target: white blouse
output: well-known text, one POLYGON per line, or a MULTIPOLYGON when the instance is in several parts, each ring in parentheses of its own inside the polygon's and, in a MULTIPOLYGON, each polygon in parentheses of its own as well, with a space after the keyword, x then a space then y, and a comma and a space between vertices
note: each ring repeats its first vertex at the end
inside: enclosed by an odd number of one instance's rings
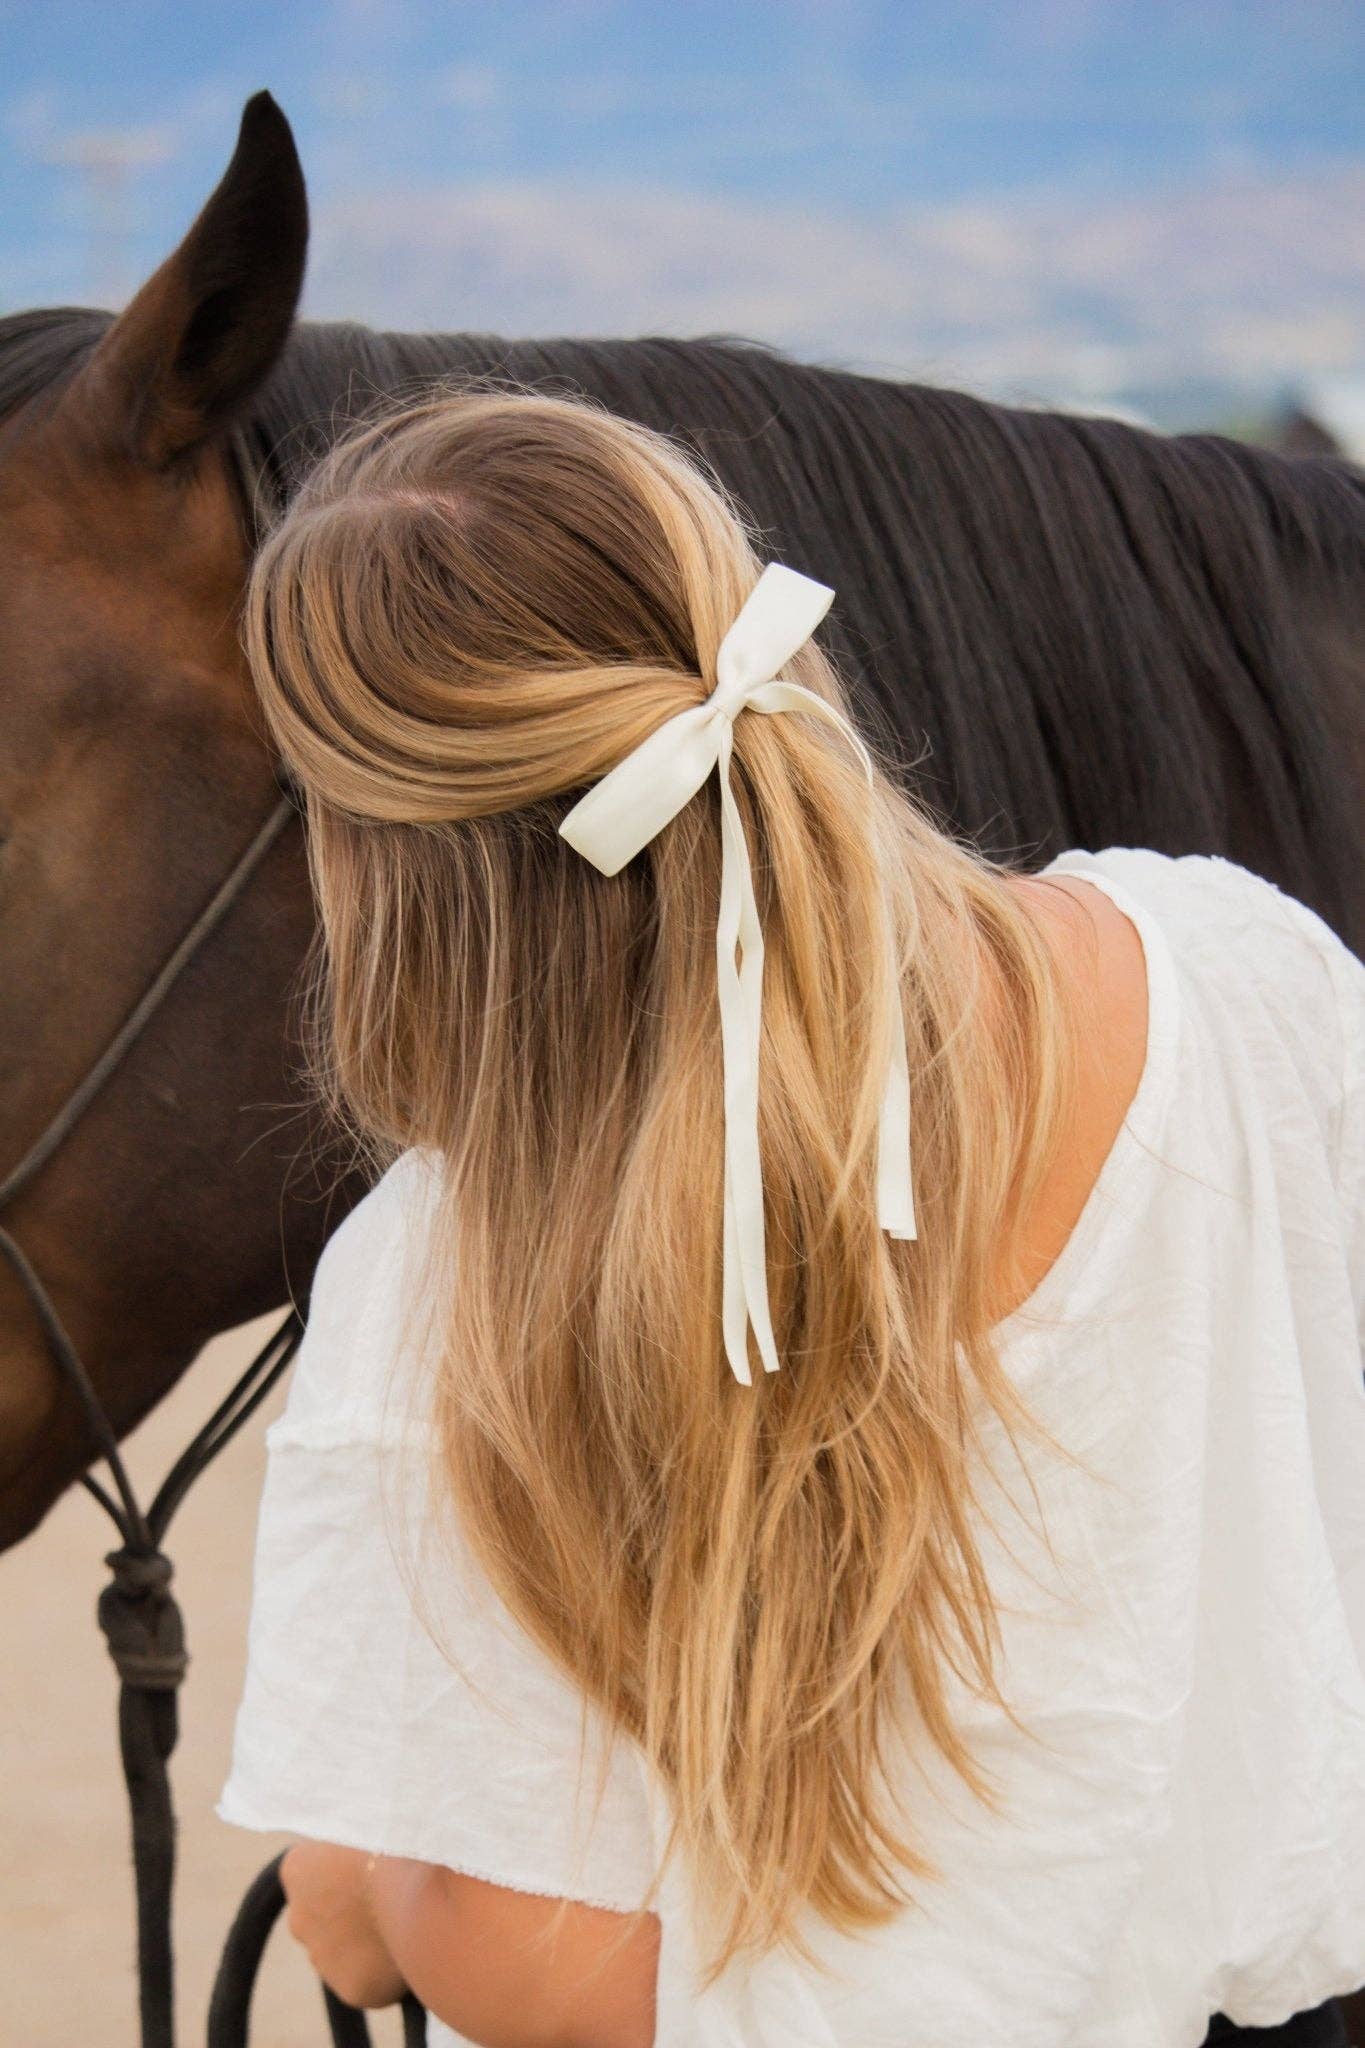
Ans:
MULTIPOLYGON (((732 1968, 701 1997, 686 1884, 672 1860, 662 1888, 656 2048, 1198 2048, 1212 2012, 1267 2027, 1365 1980, 1365 966, 1306 906, 1226 859, 1114 847, 1063 852, 1045 868, 1095 881, 1134 922, 1146 953, 1149 1022, 1145 1066, 1130 1110, 1070 1239, 1027 1303, 997 1327, 1002 1357, 1038 1415, 1082 1463, 1026 1449, 1056 1556, 1043 1547, 1030 1492, 996 1429, 982 1549, 1003 1614, 1003 1683, 1028 1732, 968 1695, 956 1705, 1004 1799, 992 1817, 942 1768, 906 1753, 902 1796, 943 1876, 887 1927, 852 1938, 804 1916, 821 1973, 779 1952, 732 1968)), ((601 1809, 589 1812, 603 1729, 593 1707, 580 1813, 574 1787, 581 1697, 513 1620, 467 1553, 423 1566, 422 1342, 399 1327, 436 1180, 433 1160, 407 1153, 346 1220, 325 1249, 285 1412, 268 1430, 245 1684, 221 1818, 438 1863, 515 1888, 629 1910, 642 1901, 666 1831, 666 1803, 629 1738, 616 1741, 601 1809)), ((433 2020, 432 2048, 461 2038, 433 2020)))

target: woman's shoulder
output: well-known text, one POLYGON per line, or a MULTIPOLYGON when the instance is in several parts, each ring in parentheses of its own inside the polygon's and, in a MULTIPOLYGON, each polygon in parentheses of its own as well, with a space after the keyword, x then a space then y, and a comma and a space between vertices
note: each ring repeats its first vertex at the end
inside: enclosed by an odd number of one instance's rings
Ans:
MULTIPOLYGON (((1340 1218, 1351 1237, 1356 1291, 1365 1290, 1365 964, 1319 913, 1263 875, 1218 855, 1169 856, 1144 848, 1113 847, 1094 852, 1071 849, 1054 864, 1066 871, 1103 875, 1154 922, 1176 971, 1181 1010, 1190 1020, 1187 1054, 1198 1050, 1196 1036, 1210 1056, 1241 1072, 1259 1099, 1259 1115, 1282 1133, 1316 1131, 1330 1172, 1340 1218)), ((1208 1079, 1197 1061, 1181 1057, 1182 1087, 1198 1091, 1208 1079)))
POLYGON ((440 1163, 438 1155, 413 1147, 403 1152, 383 1171, 328 1238, 315 1273, 314 1294, 322 1292, 334 1300, 354 1291, 354 1285, 373 1269, 374 1260, 427 1222, 440 1185, 440 1163))
MULTIPOLYGON (((1091 924, 1077 956, 1086 986, 1097 984, 1085 1035, 1084 1102, 1059 1170, 1055 1213, 1045 1207, 1027 1254, 1045 1276, 1026 1308, 1059 1307, 1102 1286, 1105 1243, 1117 1260, 1130 1242, 1129 1227, 1103 1233, 1100 1223, 1120 1207, 1130 1217, 1167 1195, 1182 1214, 1207 1181, 1216 1191, 1245 1143, 1268 1144, 1292 1182, 1280 1199, 1303 1206, 1310 1184, 1323 1208, 1325 1232, 1365 1230, 1365 968, 1317 913, 1258 874, 1215 855, 1168 856, 1147 848, 1068 849, 1040 871, 1040 877, 1098 883, 1091 924), (1314 1177, 1303 1148, 1317 1148, 1323 1171, 1314 1177), (1189 1171, 1170 1175, 1163 1163, 1176 1160, 1189 1171), (1143 1005, 1141 960, 1145 959, 1148 1001, 1143 1005)), ((1365 1237, 1353 1257, 1365 1258, 1365 1237)))
POLYGON ((1198 943, 1216 939, 1222 952, 1251 958, 1260 964, 1260 979, 1307 969, 1314 988, 1333 998, 1342 965, 1365 973, 1358 959, 1321 915, 1261 873, 1220 855, 1196 853, 1169 855, 1151 848, 1115 845, 1096 850, 1069 847, 1039 872, 1045 874, 1098 872, 1156 912, 1171 937, 1198 943))
POLYGON ((1332 1101, 1338 1114, 1365 1035, 1365 966, 1319 913, 1262 874, 1217 854, 1168 855, 1149 848, 1114 846, 1094 851, 1070 848, 1041 872, 1092 874, 1107 881, 1154 920, 1187 989, 1214 991, 1221 1000, 1224 1021, 1246 1036, 1270 1035, 1290 1052, 1304 1077, 1332 1101))

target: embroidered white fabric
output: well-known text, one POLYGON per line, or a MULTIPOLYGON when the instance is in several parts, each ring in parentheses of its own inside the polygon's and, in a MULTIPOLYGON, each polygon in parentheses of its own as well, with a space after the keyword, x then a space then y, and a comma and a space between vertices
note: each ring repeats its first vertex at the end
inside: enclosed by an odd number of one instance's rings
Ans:
MULTIPOLYGON (((1087 1468, 1028 1452, 1057 1559, 1034 1536, 1029 1490, 993 1435, 985 1553, 1004 1609, 1005 1683, 1030 1735, 966 1697, 958 1706, 1004 1795, 998 1819, 908 1751, 900 1792, 945 1876, 889 1926, 856 1940, 804 1921, 828 1976, 774 1954, 696 1997, 692 1907, 676 1867, 664 1882, 656 2048, 1136 2048, 1197 2048, 1213 2011, 1263 2027, 1365 1982, 1365 968, 1306 906, 1226 859, 1114 847, 1063 852, 1044 871, 1091 879, 1134 921, 1147 957, 1150 1031, 1138 1093, 1071 1238, 1028 1302, 998 1327, 1002 1355, 1040 1416, 1087 1468)), ((413 1152, 398 1162, 328 1243, 284 1414, 268 1430, 246 1674, 221 1818, 443 1863, 509 1886, 627 1909, 641 1902, 664 1835, 665 1801, 624 1739, 614 1749, 601 1810, 587 1813, 602 1732, 593 1716, 580 1826, 574 1780, 581 1698, 509 1616, 469 1557, 418 1568, 419 1615, 401 1528, 423 1537, 423 1447, 400 1389, 420 1389, 423 1345, 402 1330, 436 1177, 433 1162, 413 1152)), ((461 2040, 437 2020, 431 2048, 461 2040)))

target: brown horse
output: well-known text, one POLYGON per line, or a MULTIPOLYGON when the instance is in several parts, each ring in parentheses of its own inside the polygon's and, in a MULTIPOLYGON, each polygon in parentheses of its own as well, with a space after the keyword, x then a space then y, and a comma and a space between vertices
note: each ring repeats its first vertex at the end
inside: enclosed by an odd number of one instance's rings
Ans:
MULTIPOLYGON (((702 448, 763 529, 772 550, 840 591, 831 647, 850 675, 866 721, 941 819, 994 851, 1045 859, 1062 845, 1134 844, 1227 854, 1301 895, 1365 951, 1365 700, 1360 667, 1365 492, 1343 465, 1280 459, 1207 436, 1167 440, 1116 423, 996 408, 959 395, 800 365, 741 341, 504 343, 483 335, 408 336, 295 321, 308 237, 304 183, 287 122, 266 92, 247 102, 232 163, 183 240, 119 316, 63 307, 0 320, 0 961, 0 1173, 20 1157, 89 1065, 279 798, 237 637, 238 604, 253 544, 317 452, 372 397, 478 371, 584 392, 702 448)), ((149 1410, 212 1333, 306 1290, 320 1245, 360 1186, 310 1123, 291 1036, 288 993, 312 927, 300 826, 292 823, 141 1039, 3 1219, 49 1286, 120 1435, 149 1410)), ((93 1445, 20 1290, 0 1271, 0 1547, 21 1538, 92 1457, 93 1445)))

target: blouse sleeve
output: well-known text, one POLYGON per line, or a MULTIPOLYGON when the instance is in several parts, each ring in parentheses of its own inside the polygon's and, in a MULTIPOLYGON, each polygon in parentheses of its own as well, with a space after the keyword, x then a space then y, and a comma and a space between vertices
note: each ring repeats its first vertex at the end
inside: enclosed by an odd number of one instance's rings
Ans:
POLYGON ((1331 957, 1343 1037, 1342 1097, 1338 1152, 1338 1181, 1345 1213, 1358 1327, 1361 1335, 1362 1365, 1365 1369, 1365 963, 1339 941, 1331 957))
POLYGON ((214 1810, 233 1826, 291 1833, 439 1864, 509 1887, 629 1911, 642 1904, 654 1870, 654 1832, 642 1753, 625 1735, 610 1739, 601 1717, 514 1620, 468 1554, 428 1540, 423 1446, 380 1427, 391 1367, 421 1363, 395 1357, 410 1247, 432 1185, 424 1160, 410 1153, 398 1162, 331 1239, 318 1270, 308 1325, 283 1414, 266 1432, 267 1469, 257 1526, 245 1685, 236 1715, 230 1771, 214 1810), (600 1805, 593 1806, 603 1756, 607 1764, 600 1805))
MULTIPOLYGON (((1263 883, 1262 888, 1270 889, 1277 907, 1312 945, 1326 972, 1332 1021, 1334 1139, 1333 1170, 1341 1207, 1356 1316, 1365 1367, 1365 963, 1346 945, 1339 933, 1308 905, 1263 883)), ((1302 987, 1294 992, 1302 1000, 1306 992, 1302 987)))
POLYGON ((1262 985, 1272 995, 1289 1028, 1297 1035, 1304 1062, 1319 1061, 1331 1141, 1333 1174, 1339 1200, 1357 1324, 1365 1364, 1365 964, 1317 911, 1263 876, 1217 856, 1187 856, 1241 896, 1246 911, 1245 930, 1250 956, 1266 964, 1262 985), (1267 946, 1269 921, 1292 933, 1298 942, 1294 961, 1267 946))

